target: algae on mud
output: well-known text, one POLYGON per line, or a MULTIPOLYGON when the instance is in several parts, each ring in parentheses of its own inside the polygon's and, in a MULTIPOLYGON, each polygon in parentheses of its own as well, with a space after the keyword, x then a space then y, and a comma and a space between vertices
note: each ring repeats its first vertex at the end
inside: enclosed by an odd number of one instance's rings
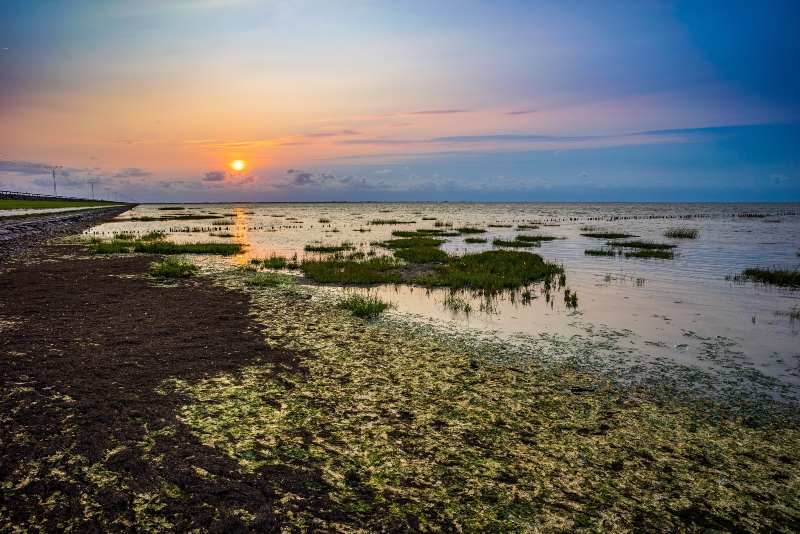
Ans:
MULTIPOLYGON (((800 468, 798 428, 790 423, 753 427, 729 417, 708 418, 714 407, 701 410, 668 401, 656 402, 648 392, 616 389, 608 380, 563 366, 544 368, 534 356, 509 366, 469 347, 427 335, 390 321, 363 323, 323 301, 296 298, 295 294, 274 288, 254 295, 254 313, 271 347, 300 350, 309 373, 291 380, 276 379, 267 366, 253 365, 238 372, 191 383, 175 379, 166 385, 189 399, 181 412, 182 420, 200 440, 236 459, 244 470, 287 463, 321 470, 332 499, 352 520, 325 524, 332 531, 408 530, 413 531, 522 532, 561 530, 587 531, 766 530, 789 533, 800 526, 800 468)), ((312 524, 315 519, 303 511, 293 518, 296 529, 312 524)))

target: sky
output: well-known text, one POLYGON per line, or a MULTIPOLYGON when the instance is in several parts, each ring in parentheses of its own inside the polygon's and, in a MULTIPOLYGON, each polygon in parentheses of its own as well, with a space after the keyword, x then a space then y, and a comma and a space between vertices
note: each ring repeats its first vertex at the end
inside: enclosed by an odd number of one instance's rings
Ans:
POLYGON ((272 201, 800 201, 800 31, 800 2, 724 0, 537 1, 241 0, 109 1, 0 0, 0 189, 53 194, 53 179, 46 165, 62 165, 56 176, 59 195, 90 197, 92 181, 96 197, 120 195, 141 202, 272 201))

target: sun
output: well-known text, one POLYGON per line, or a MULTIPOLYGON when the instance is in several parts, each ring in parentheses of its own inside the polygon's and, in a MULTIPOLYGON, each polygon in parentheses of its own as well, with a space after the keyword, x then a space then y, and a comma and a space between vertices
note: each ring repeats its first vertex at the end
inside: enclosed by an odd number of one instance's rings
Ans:
POLYGON ((230 164, 233 169, 237 171, 241 171, 245 166, 245 162, 241 160, 235 160, 230 164))

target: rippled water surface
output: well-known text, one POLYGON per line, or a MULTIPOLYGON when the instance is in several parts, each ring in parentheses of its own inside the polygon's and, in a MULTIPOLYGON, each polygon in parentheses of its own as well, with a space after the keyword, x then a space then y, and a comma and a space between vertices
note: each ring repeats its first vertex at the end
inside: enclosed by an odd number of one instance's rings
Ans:
POLYGON ((166 205, 140 205, 117 220, 92 229, 90 233, 108 237, 114 232, 165 230, 172 241, 223 241, 247 244, 246 253, 229 261, 241 263, 275 254, 303 259, 305 244, 349 242, 367 251, 371 243, 389 238, 392 231, 434 227, 435 221, 455 226, 485 226, 487 244, 466 244, 463 237, 450 237, 442 248, 453 253, 468 253, 491 249, 492 238, 513 239, 519 224, 540 224, 539 229, 523 231, 561 237, 530 250, 564 265, 569 288, 579 294, 578 310, 567 308, 561 297, 546 303, 541 293, 527 305, 509 294, 487 303, 480 295, 461 295, 472 302, 473 313, 453 313, 443 306, 447 290, 426 291, 422 288, 386 286, 372 289, 397 305, 395 313, 411 315, 460 332, 490 332, 509 342, 559 339, 561 343, 603 335, 614 347, 595 351, 601 358, 612 353, 618 362, 684 365, 688 369, 712 370, 727 382, 762 376, 788 387, 779 394, 774 387, 770 395, 792 401, 800 388, 800 323, 785 314, 800 303, 800 292, 727 282, 724 276, 752 266, 797 267, 800 263, 800 204, 480 203, 347 203, 271 204, 182 204, 183 210, 162 210, 166 205), (638 235, 641 239, 677 244, 673 260, 586 256, 583 250, 602 247, 605 240, 580 236, 586 226, 638 235), (213 225, 211 220, 160 221, 129 221, 130 217, 225 214, 226 225, 213 225), (673 227, 699 229, 698 239, 668 239, 662 233, 673 227), (395 219, 406 224, 371 224, 375 219, 395 219), (234 237, 214 237, 210 233, 230 234, 234 237))

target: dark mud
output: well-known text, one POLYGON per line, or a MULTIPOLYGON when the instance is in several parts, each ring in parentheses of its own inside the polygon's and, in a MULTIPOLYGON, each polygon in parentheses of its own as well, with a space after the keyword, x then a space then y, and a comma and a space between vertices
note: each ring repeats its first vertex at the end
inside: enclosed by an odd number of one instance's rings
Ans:
POLYGON ((298 465, 265 466, 252 473, 244 473, 237 462, 191 436, 175 415, 186 400, 177 394, 158 390, 164 380, 175 377, 191 381, 231 372, 256 361, 272 365, 273 372, 289 382, 303 371, 294 352, 267 348, 250 324, 248 295, 217 287, 202 277, 161 287, 144 275, 154 256, 141 256, 94 259, 78 246, 46 247, 10 265, 0 277, 0 382, 3 391, 0 400, 0 531, 23 530, 55 532, 71 529, 77 532, 183 531, 197 529, 213 532, 278 531, 291 511, 305 507, 322 519, 336 520, 319 471, 298 465))

